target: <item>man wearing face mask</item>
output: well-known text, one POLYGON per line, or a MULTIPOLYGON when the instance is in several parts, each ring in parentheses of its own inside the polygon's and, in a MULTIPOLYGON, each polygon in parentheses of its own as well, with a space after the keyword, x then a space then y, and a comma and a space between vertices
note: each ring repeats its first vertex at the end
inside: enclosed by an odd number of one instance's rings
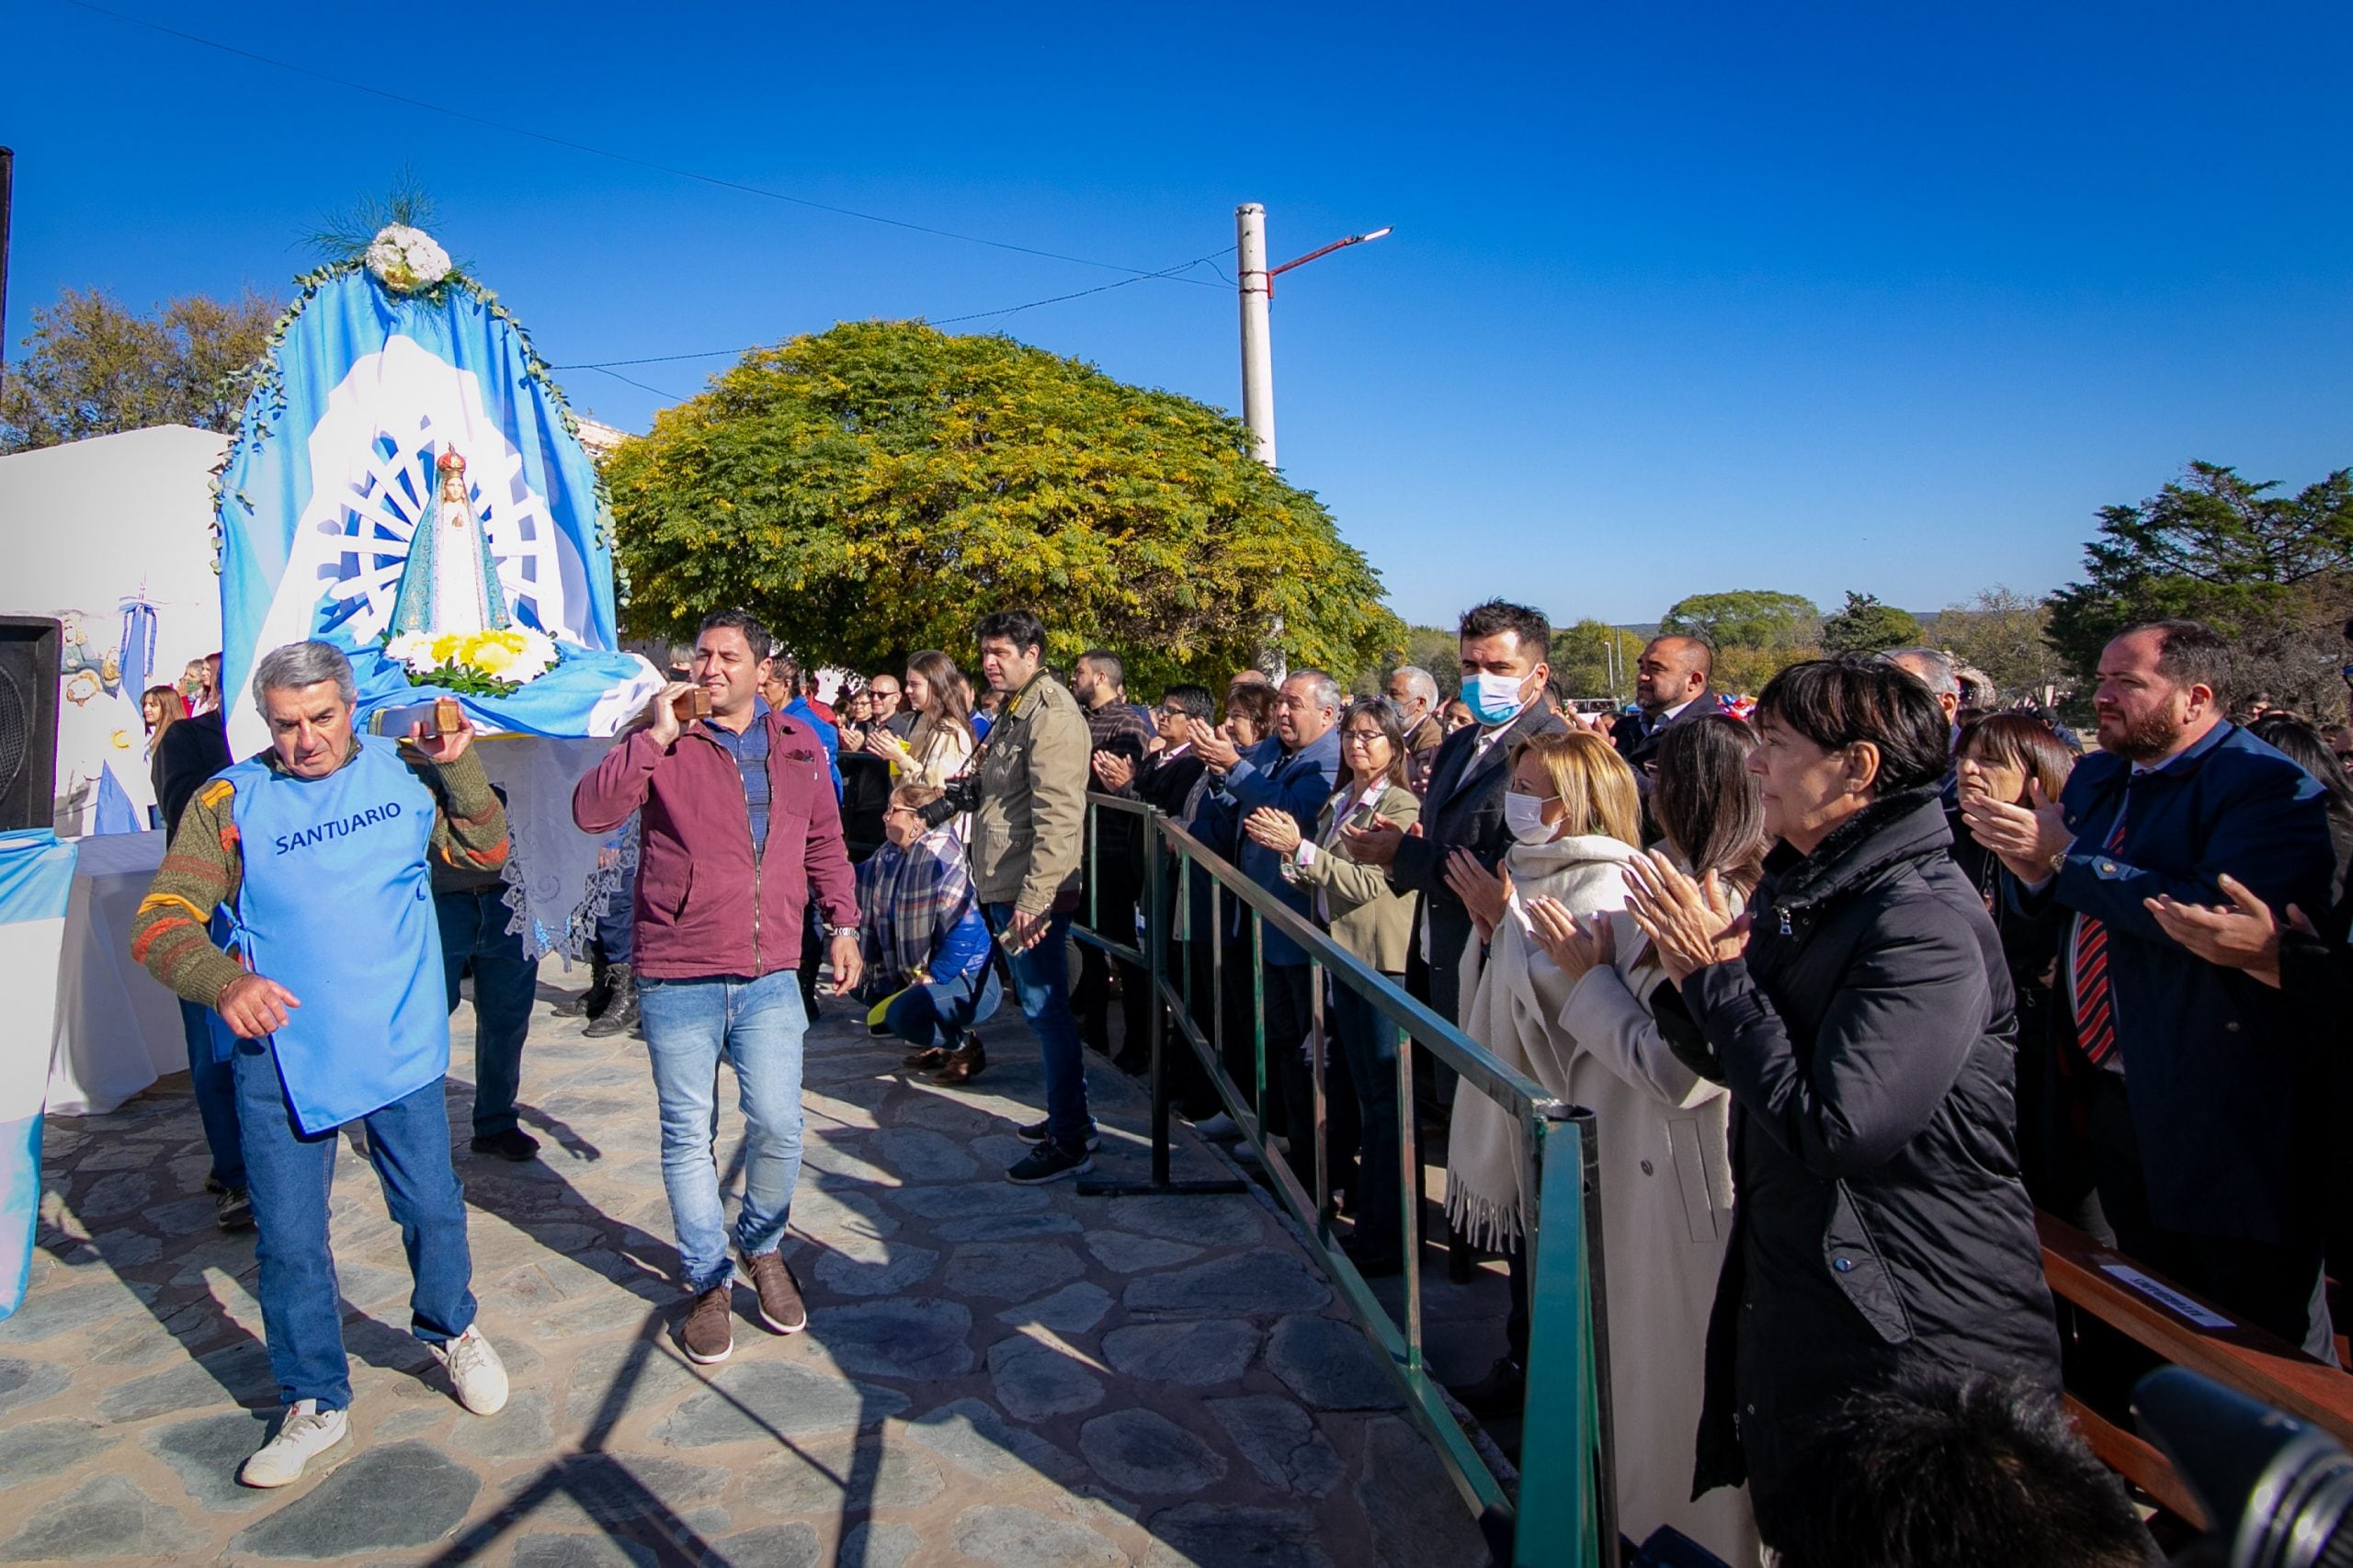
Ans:
POLYGON ((1420 667, 1406 665, 1391 672, 1384 686, 1384 697, 1397 713, 1405 734, 1407 788, 1418 797, 1425 795, 1437 755, 1447 733, 1438 713, 1439 695, 1435 677, 1420 667))
MULTIPOLYGON (((1459 628, 1463 700, 1477 722, 1447 736, 1433 762, 1418 835, 1409 835, 1381 817, 1367 829, 1343 829, 1358 861, 1387 867, 1390 881, 1399 892, 1419 893, 1415 948, 1408 954, 1407 988, 1449 1021, 1460 1017, 1461 962, 1473 931, 1472 918, 1445 877, 1449 858, 1461 852, 1493 872, 1515 837, 1506 819, 1507 756, 1521 738, 1566 731, 1567 724, 1541 701, 1549 676, 1550 623, 1543 611, 1497 599, 1477 606, 1463 616, 1459 628)), ((1451 1085, 1442 1074, 1438 1094, 1442 1104, 1451 1100, 1451 1085)))

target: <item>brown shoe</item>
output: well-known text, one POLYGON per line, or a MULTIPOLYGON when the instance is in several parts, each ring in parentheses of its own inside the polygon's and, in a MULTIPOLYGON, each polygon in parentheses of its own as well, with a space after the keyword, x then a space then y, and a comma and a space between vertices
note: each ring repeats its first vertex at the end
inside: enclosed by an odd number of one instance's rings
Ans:
POLYGON ((745 1257, 744 1263, 758 1298, 760 1319, 773 1331, 783 1335, 800 1332, 807 1326, 807 1312, 801 1292, 788 1263, 778 1253, 768 1252, 745 1257))
POLYGON ((699 1295, 683 1324, 681 1337, 688 1357, 696 1363, 707 1365, 724 1361, 732 1353, 732 1294, 733 1279, 731 1276, 699 1295))
POLYGON ((929 1081, 937 1085, 950 1086, 962 1084, 978 1075, 986 1065, 984 1048, 978 1035, 968 1035, 966 1045, 948 1053, 939 1068, 929 1074, 929 1081))
POLYGON ((903 1066, 911 1070, 928 1072, 936 1071, 947 1063, 951 1054, 946 1048, 933 1047, 911 1052, 903 1059, 903 1066))

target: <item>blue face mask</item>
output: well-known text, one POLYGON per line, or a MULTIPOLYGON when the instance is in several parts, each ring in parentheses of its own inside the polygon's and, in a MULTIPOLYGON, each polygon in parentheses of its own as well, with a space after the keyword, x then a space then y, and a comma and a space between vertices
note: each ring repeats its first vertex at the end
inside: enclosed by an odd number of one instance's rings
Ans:
POLYGON ((1522 677, 1491 673, 1481 674, 1465 678, 1461 697, 1483 726, 1495 726, 1507 722, 1517 715, 1524 705, 1520 694, 1522 677))

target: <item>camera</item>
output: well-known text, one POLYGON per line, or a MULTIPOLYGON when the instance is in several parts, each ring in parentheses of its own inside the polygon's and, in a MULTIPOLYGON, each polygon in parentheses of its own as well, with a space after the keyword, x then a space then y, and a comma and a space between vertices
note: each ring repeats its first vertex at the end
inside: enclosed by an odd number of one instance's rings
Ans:
POLYGON ((2177 1564, 2236 1568, 2353 1568, 2353 1456, 2321 1429, 2180 1368, 2168 1366, 2144 1377, 2133 1391, 2134 1415, 2201 1503, 2213 1525, 2208 1535, 2173 1560, 2177 1564))
POLYGON ((927 831, 941 826, 957 815, 977 810, 981 793, 977 774, 966 773, 944 781, 942 798, 920 808, 918 814, 927 831))

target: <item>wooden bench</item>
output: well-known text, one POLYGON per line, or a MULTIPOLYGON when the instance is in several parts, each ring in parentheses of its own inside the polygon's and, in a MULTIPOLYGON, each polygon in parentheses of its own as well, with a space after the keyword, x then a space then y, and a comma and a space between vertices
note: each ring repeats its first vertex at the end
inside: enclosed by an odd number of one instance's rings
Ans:
MULTIPOLYGON (((2263 1330, 2245 1323, 2049 1214, 2037 1215, 2046 1275, 2053 1293, 2162 1357, 2320 1427, 2353 1448, 2353 1376, 2323 1364, 2263 1330)), ((2071 1416, 2100 1459, 2166 1509, 2203 1529, 2210 1522, 2164 1454, 2128 1428, 2110 1421, 2070 1394, 2065 1401, 2071 1416)))

